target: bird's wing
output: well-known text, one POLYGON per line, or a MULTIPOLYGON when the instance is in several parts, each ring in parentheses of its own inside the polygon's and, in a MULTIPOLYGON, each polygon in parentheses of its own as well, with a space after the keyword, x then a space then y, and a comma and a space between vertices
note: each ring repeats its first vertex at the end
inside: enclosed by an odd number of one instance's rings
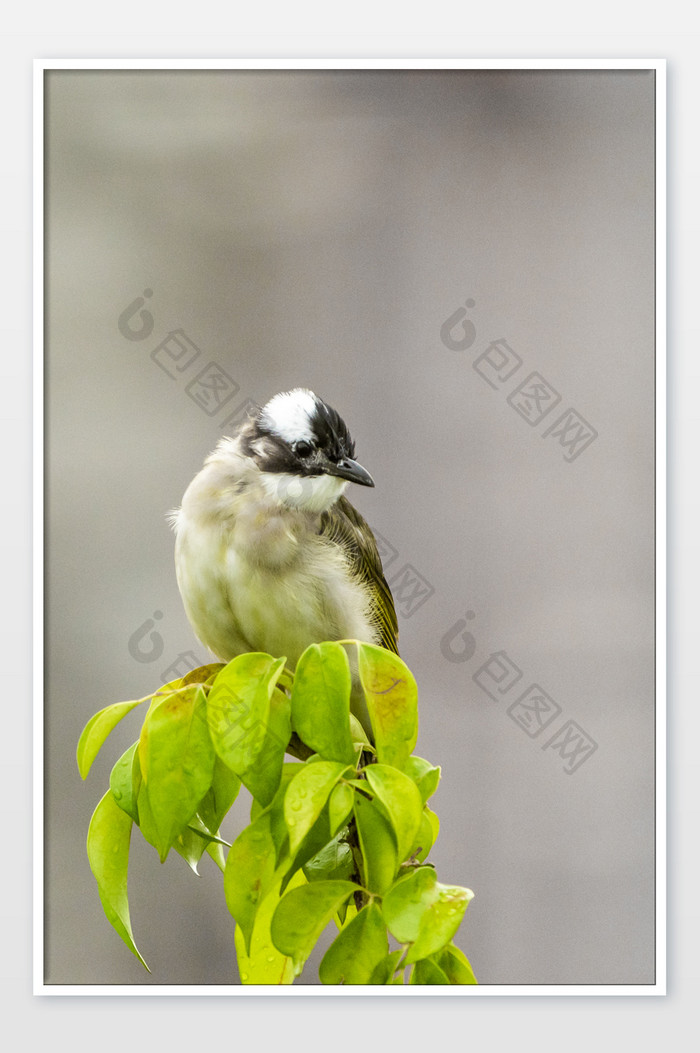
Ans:
POLYGON ((322 517, 320 534, 341 545, 347 554, 354 572, 371 590, 375 618, 381 634, 381 645, 398 655, 398 624, 392 595, 384 575, 381 561, 373 533, 364 519, 345 497, 341 497, 322 517))

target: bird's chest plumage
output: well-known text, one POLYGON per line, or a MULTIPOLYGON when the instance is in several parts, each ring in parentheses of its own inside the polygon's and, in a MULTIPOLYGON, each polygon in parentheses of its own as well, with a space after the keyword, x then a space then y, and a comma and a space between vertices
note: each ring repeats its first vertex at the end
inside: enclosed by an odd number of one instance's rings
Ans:
POLYGON ((178 580, 187 612, 200 639, 224 662, 245 651, 259 651, 286 656, 292 666, 309 644, 329 639, 358 638, 368 640, 376 639, 367 591, 352 575, 343 551, 318 534, 318 518, 283 509, 277 509, 251 501, 240 501, 235 514, 224 520, 189 517, 183 505, 177 524, 176 560, 178 580))

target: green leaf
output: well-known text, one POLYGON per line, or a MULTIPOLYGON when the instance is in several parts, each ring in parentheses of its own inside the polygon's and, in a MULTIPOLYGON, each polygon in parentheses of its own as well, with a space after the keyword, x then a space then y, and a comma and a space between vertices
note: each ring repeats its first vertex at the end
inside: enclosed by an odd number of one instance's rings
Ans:
POLYGON ((137 750, 139 740, 126 750, 115 764, 110 775, 110 789, 117 804, 134 822, 139 823, 137 804, 137 797, 141 782, 141 775, 137 750))
POLYGON ((396 654, 378 646, 358 642, 359 673, 371 722, 378 760, 382 763, 402 769, 416 745, 418 727, 417 704, 417 686, 414 678, 407 666, 396 654))
POLYGON ((474 985, 478 983, 468 960, 462 951, 455 944, 451 943, 433 957, 447 976, 450 984, 457 985, 474 985))
POLYGON ((420 826, 423 806, 419 791, 412 779, 395 768, 382 764, 370 764, 365 770, 367 782, 386 809, 396 837, 398 858, 399 862, 403 862, 408 856, 420 826))
POLYGON ((328 803, 329 811, 329 820, 331 833, 334 834, 344 825, 353 808, 354 795, 352 787, 345 782, 341 782, 335 786, 331 792, 328 803))
POLYGON ((99 751, 107 738, 117 724, 132 710, 147 699, 138 700, 116 703, 102 709, 91 718, 86 725, 79 739, 76 755, 78 767, 82 779, 86 778, 99 751))
POLYGON ((143 835, 158 851, 163 862, 173 842, 192 818, 212 781, 215 756, 206 721, 206 696, 200 685, 190 685, 166 697, 147 713, 137 751, 143 780, 138 799, 140 824, 143 835))
POLYGON ((197 813, 205 824, 208 830, 218 834, 221 823, 230 810, 240 790, 241 780, 216 756, 214 762, 212 778, 210 787, 197 808, 197 813))
POLYGON ((276 687, 271 696, 267 723, 262 748, 257 754, 253 765, 245 772, 242 780, 251 794, 265 806, 271 803, 279 786, 283 768, 285 752, 291 735, 291 706, 290 699, 276 687))
POLYGON ((199 875, 197 866, 208 845, 211 841, 200 833, 190 825, 184 828, 171 845, 175 850, 187 863, 195 874, 199 875))
POLYGON ((403 954, 403 950, 399 949, 390 953, 378 962, 373 971, 368 982, 372 985, 389 985, 401 983, 401 977, 394 979, 394 974, 398 966, 403 954))
MULTIPOLYGON (((274 946, 270 933, 270 923, 274 912, 279 902, 278 886, 275 886, 264 899, 257 912, 250 945, 250 954, 248 952, 240 926, 236 926, 234 937, 240 978, 243 985, 292 985, 294 977, 293 960, 282 953, 274 946)), ((290 887, 296 888, 306 882, 300 870, 293 877, 290 883, 290 887)))
POLYGON ((297 664, 292 691, 292 724, 302 741, 325 759, 355 765, 355 754, 350 729, 350 710, 351 676, 348 658, 341 644, 329 642, 310 646, 302 654, 297 664))
POLYGON ((364 863, 364 878, 368 889, 380 895, 384 894, 394 880, 398 864, 395 836, 388 821, 378 808, 375 803, 359 793, 354 801, 354 811, 361 850, 364 863))
POLYGON ((349 720, 350 726, 350 734, 354 745, 359 743, 366 747, 374 752, 374 749, 370 742, 366 732, 358 718, 351 712, 349 720))
POLYGON ((410 858, 416 857, 419 862, 423 862, 428 856, 434 842, 433 825, 429 817, 424 810, 417 835, 410 851, 410 858))
POLYGON ((189 671, 182 679, 182 686, 188 686, 192 684, 201 684, 206 683, 216 677, 221 670, 225 667, 225 663, 213 663, 201 666, 189 671))
POLYGON ((445 972, 432 960, 428 958, 419 961, 415 964, 409 983, 411 985, 449 985, 450 981, 445 972))
POLYGON ((324 880, 351 879, 354 869, 354 862, 351 848, 344 838, 348 831, 342 831, 327 843, 302 866, 305 876, 309 882, 324 880))
POLYGON ((416 783, 424 804, 435 792, 439 783, 441 774, 441 768, 432 765, 426 760, 414 755, 407 760, 402 770, 416 783))
POLYGON ((295 975, 299 975, 320 934, 339 908, 352 893, 360 889, 358 885, 348 881, 320 881, 288 891, 276 907, 271 924, 272 941, 279 951, 293 959, 295 975))
MULTIPOLYGON (((272 800, 276 786, 272 789, 276 778, 278 784, 282 761, 289 737, 282 743, 290 712, 280 703, 274 705, 271 718, 271 702, 277 681, 284 667, 285 659, 255 652, 238 656, 228 663, 215 679, 208 696, 207 707, 209 726, 216 753, 231 770, 236 773, 254 796, 263 795, 265 805, 272 800)), ((280 698, 287 698, 280 691, 280 698)))
POLYGON ((290 851, 293 855, 318 818, 333 788, 347 769, 347 764, 328 761, 319 761, 314 763, 304 765, 301 771, 295 775, 288 785, 284 799, 284 816, 289 832, 290 851))
POLYGON ((135 945, 128 906, 127 879, 130 837, 133 823, 131 819, 116 803, 111 792, 107 791, 93 813, 87 836, 87 853, 91 869, 97 882, 100 899, 107 919, 129 949, 148 970, 148 966, 135 945))
POLYGON ((473 894, 469 889, 443 885, 437 882, 435 871, 429 867, 421 867, 406 877, 399 880, 385 895, 382 906, 385 921, 391 933, 400 943, 411 943, 406 958, 407 965, 433 954, 450 941, 457 930, 473 894))
POLYGON ((265 813, 241 832, 234 842, 228 854, 224 876, 224 890, 228 909, 241 930, 247 953, 249 953, 252 934, 259 905, 268 893, 275 882, 275 847, 270 831, 270 814, 265 813))
POLYGON ((388 941, 386 929, 379 907, 371 901, 342 929, 322 959, 319 970, 319 976, 323 985, 334 984, 356 985, 368 983, 376 966, 388 953, 388 941))

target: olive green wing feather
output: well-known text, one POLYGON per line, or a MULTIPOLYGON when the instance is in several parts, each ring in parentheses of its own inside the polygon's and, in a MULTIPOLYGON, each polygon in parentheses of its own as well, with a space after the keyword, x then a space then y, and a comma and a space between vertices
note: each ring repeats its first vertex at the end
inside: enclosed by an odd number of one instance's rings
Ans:
POLYGON ((398 655, 398 624, 392 595, 384 575, 381 560, 373 533, 364 519, 345 497, 341 497, 322 517, 320 534, 343 547, 357 576, 370 588, 372 594, 375 620, 381 634, 381 645, 398 655))

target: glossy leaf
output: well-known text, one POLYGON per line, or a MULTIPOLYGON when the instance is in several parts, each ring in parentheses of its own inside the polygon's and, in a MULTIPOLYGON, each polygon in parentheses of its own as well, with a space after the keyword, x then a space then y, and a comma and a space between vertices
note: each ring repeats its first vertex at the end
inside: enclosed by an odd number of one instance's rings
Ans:
MULTIPOLYGON (((294 978, 293 960, 279 951, 272 942, 270 927, 272 916, 279 902, 277 885, 270 890, 260 905, 256 917, 248 953, 241 928, 236 926, 234 937, 240 978, 243 985, 292 985, 294 978)), ((306 882, 300 870, 293 877, 290 883, 291 888, 299 887, 306 882)))
POLYGON ((340 644, 329 642, 310 646, 302 654, 297 664, 291 696, 292 724, 302 741, 325 759, 355 765, 355 754, 350 729, 350 710, 351 676, 347 654, 340 644))
POLYGON ((351 786, 344 782, 336 784, 331 793, 328 801, 330 830, 333 835, 344 825, 353 809, 354 794, 351 786))
POLYGON ((416 783, 424 804, 436 791, 441 775, 441 768, 434 766, 424 759, 414 755, 407 760, 402 770, 416 783))
POLYGON ((319 761, 315 763, 307 763, 294 777, 288 785, 284 799, 284 817, 289 831, 290 852, 294 854, 304 838, 318 818, 333 788, 347 769, 346 764, 328 761, 319 761))
POLYGON ((117 804, 134 822, 138 823, 137 797, 141 782, 141 776, 138 755, 138 741, 125 751, 115 764, 110 775, 110 789, 117 804))
POLYGON ((416 744, 418 728, 417 703, 417 687, 414 677, 403 661, 392 652, 374 645, 358 643, 358 662, 360 678, 369 714, 379 762, 401 769, 408 759, 416 744))
POLYGON ((139 794, 138 805, 141 830, 145 838, 157 848, 163 862, 173 842, 191 819, 212 781, 215 756, 206 721, 206 698, 201 686, 193 685, 163 698, 147 715, 142 729, 138 753, 143 782, 139 794))
POLYGON ((372 801, 358 793, 354 805, 354 812, 364 866, 364 879, 369 890, 382 896, 393 883, 398 865, 396 841, 389 822, 372 801))
POLYGON ((276 907, 271 924, 272 941, 279 951, 293 958, 295 975, 299 975, 320 934, 346 899, 360 887, 350 881, 320 881, 288 891, 276 907))
POLYGON ((86 778, 98 753, 108 736, 120 721, 132 710, 147 699, 138 700, 116 703, 102 709, 89 720, 81 734, 77 747, 76 756, 79 771, 82 778, 86 778))
POLYGON ((93 813, 87 836, 87 853, 91 869, 97 882, 100 898, 106 917, 129 949, 148 970, 147 965, 137 948, 134 941, 129 912, 127 888, 127 879, 130 837, 133 824, 131 818, 116 804, 111 791, 107 791, 93 813))
POLYGON ((248 952, 258 907, 274 884, 275 870, 275 847, 270 831, 270 814, 265 813, 241 832, 234 842, 228 854, 224 876, 224 890, 228 909, 240 929, 248 952))
POLYGON ((371 764, 364 770, 368 784, 386 809, 396 837, 398 861, 403 862, 408 856, 420 826, 423 806, 420 794, 414 782, 407 776, 395 768, 382 764, 371 764))
POLYGON ((446 974, 450 983, 454 985, 477 985, 477 981, 470 963, 462 951, 451 942, 444 949, 434 956, 434 960, 446 974))
POLYGON ((417 962, 414 967, 412 973, 409 983, 411 985, 449 985, 450 981, 446 973, 431 959, 427 958, 417 962))
POLYGON ((376 966, 388 953, 388 937, 380 909, 375 903, 370 902, 342 929, 322 959, 319 970, 319 974, 322 984, 340 984, 349 985, 368 984, 376 966))
MULTIPOLYGON (((285 658, 276 659, 266 654, 256 652, 236 657, 218 674, 209 692, 207 703, 209 726, 216 753, 229 768, 238 775, 255 796, 262 790, 267 804, 275 794, 268 792, 277 772, 277 763, 274 759, 275 772, 270 773, 270 755, 280 753, 270 749, 278 735, 277 727, 271 728, 270 714, 271 702, 277 681, 284 666, 285 658), (256 768, 256 763, 263 752, 266 763, 256 768)), ((274 724, 279 717, 284 723, 284 713, 278 706, 272 719, 274 724)))
POLYGON ((473 893, 469 889, 439 884, 434 869, 422 866, 407 877, 400 880, 388 892, 384 898, 382 908, 385 921, 390 931, 399 942, 410 944, 405 963, 409 964, 434 954, 451 941, 460 924, 473 893))

